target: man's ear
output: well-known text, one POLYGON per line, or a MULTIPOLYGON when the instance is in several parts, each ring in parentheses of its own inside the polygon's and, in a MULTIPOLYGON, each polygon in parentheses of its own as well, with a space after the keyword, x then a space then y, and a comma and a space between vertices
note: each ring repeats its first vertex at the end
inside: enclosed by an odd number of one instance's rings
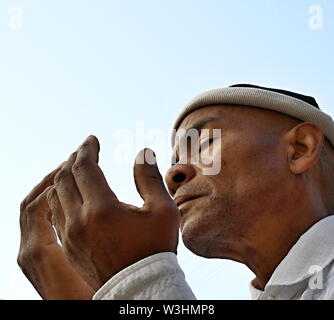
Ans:
POLYGON ((293 128, 288 132, 286 136, 288 144, 288 163, 292 172, 295 174, 300 174, 305 172, 314 166, 318 161, 321 154, 322 147, 324 142, 324 136, 321 130, 315 125, 311 123, 307 122, 303 122, 293 128))

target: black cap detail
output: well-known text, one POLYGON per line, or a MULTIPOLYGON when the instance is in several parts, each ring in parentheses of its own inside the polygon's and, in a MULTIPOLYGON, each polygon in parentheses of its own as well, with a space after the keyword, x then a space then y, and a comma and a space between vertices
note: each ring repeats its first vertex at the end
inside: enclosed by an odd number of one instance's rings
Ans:
POLYGON ((270 88, 253 85, 247 84, 236 84, 229 87, 238 87, 253 88, 266 90, 282 94, 301 100, 307 103, 320 110, 320 108, 316 101, 313 97, 304 95, 289 91, 280 89, 270 88))

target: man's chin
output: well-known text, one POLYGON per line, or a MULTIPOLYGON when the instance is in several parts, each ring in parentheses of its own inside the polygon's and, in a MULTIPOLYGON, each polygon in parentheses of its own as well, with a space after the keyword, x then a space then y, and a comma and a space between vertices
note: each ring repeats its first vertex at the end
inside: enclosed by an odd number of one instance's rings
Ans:
POLYGON ((209 252, 209 248, 208 243, 206 237, 204 237, 204 235, 199 234, 198 230, 194 230, 191 225, 191 223, 185 223, 185 224, 181 226, 181 228, 182 240, 186 248, 190 250, 193 253, 199 256, 209 258, 211 257, 209 252))

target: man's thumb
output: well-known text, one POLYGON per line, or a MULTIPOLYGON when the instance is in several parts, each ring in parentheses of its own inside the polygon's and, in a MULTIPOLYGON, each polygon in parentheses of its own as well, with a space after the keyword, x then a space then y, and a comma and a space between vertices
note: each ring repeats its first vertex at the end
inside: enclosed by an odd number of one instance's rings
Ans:
POLYGON ((163 179, 159 171, 156 161, 156 157, 153 151, 149 148, 145 148, 139 152, 136 158, 134 166, 134 176, 136 187, 140 195, 145 203, 160 203, 166 201, 172 201, 167 191, 163 182, 163 179))

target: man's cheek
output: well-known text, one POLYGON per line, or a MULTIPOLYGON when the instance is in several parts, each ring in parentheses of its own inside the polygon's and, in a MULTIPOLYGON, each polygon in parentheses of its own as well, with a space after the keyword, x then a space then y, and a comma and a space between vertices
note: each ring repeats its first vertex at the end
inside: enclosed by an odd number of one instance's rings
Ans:
POLYGON ((201 152, 200 159, 202 166, 203 164, 202 170, 202 174, 205 176, 213 176, 217 175, 221 173, 222 166, 223 165, 221 164, 226 162, 222 161, 222 156, 221 145, 218 140, 217 142, 212 142, 212 146, 211 148, 207 148, 201 152))

